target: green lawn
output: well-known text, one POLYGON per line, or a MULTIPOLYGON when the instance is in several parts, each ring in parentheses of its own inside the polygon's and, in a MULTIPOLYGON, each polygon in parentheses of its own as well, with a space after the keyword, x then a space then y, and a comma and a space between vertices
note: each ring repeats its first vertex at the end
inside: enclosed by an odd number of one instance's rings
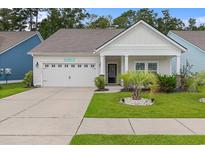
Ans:
MULTIPOLYGON (((155 104, 151 106, 135 106, 120 104, 119 102, 121 98, 126 97, 131 95, 132 94, 128 92, 110 93, 95 93, 88 108, 85 114, 85 117, 108 118, 115 118, 113 117, 120 118, 124 118, 128 117, 133 118, 205 118, 205 104, 198 102, 198 98, 205 97, 205 88, 201 88, 201 92, 199 93, 186 93, 186 92, 166 94, 167 93, 159 93, 152 95, 155 99, 155 104)), ((148 97, 149 95, 145 93, 144 92, 143 97, 148 97)))
POLYGON ((19 93, 30 89, 32 88, 25 88, 25 85, 22 83, 10 83, 8 84, 0 84, 0 99, 5 97, 19 93))
POLYGON ((77 135, 75 136, 74 136, 70 144, 75 145, 194 145, 205 144, 205 135, 77 135))

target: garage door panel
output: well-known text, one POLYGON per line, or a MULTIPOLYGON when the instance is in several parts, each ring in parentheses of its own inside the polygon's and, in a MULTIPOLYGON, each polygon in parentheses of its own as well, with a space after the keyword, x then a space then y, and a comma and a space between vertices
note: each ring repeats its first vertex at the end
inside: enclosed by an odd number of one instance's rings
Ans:
POLYGON ((43 85, 46 86, 54 86, 73 87, 93 87, 94 85, 94 79, 97 75, 96 64, 44 64, 43 75, 43 85))

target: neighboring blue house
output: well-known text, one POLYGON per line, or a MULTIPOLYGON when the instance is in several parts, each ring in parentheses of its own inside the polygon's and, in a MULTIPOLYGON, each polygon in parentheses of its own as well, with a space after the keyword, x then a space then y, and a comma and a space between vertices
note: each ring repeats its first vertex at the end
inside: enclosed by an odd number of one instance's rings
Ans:
MULTIPOLYGON (((32 56, 28 54, 29 51, 41 43, 43 39, 42 39, 41 35, 37 32, 0 32, 0 70, 11 69, 11 73, 12 73, 8 78, 8 80, 13 81, 22 80, 24 77, 25 73, 32 69, 33 62, 32 57, 32 56)), ((0 82, 4 81, 5 80, 5 76, 0 75, 0 82)))
MULTIPOLYGON (((168 36, 186 48, 187 48, 187 52, 183 53, 181 56, 181 67, 186 64, 186 61, 193 65, 192 72, 196 72, 205 71, 205 31, 170 31, 168 34, 168 36)), ((172 70, 174 74, 176 71, 176 58, 173 58, 172 63, 172 70)))

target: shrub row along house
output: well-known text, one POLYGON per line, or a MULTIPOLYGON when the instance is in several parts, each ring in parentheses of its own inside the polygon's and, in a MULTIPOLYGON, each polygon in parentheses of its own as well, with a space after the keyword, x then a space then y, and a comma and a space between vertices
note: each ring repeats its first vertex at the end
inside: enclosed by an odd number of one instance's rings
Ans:
POLYGON ((27 54, 29 51, 41 43, 42 41, 41 35, 37 32, 0 32, 0 82, 1 82, 5 81, 6 75, 8 72, 9 74, 8 80, 16 82, 16 81, 21 80, 22 80, 26 72, 33 69, 32 68, 32 56, 27 54))
POLYGON ((59 30, 28 53, 33 56, 33 62, 34 84, 36 86, 57 86, 80 87, 90 87, 94 86, 94 78, 100 75, 104 75, 108 84, 119 84, 119 75, 130 70, 147 70, 149 71, 168 75, 173 73, 180 74, 180 69, 186 59, 195 66, 194 68, 196 72, 201 70, 205 67, 204 59, 205 57, 203 49, 203 40, 204 38, 201 32, 181 32, 171 31, 167 36, 161 33, 157 30, 143 21, 140 21, 127 29, 61 29, 59 30), (197 44, 202 41, 201 45, 197 44), (196 36, 192 39, 192 35, 196 36), (201 59, 197 61, 197 57, 201 59))

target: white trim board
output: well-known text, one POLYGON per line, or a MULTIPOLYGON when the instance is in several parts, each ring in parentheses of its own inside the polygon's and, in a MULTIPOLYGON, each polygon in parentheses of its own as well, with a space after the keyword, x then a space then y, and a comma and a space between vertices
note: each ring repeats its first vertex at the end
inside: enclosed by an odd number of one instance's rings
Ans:
MULTIPOLYGON (((7 83, 19 83, 23 81, 24 80, 8 80, 7 83)), ((0 81, 1 84, 6 84, 6 81, 4 80, 2 81, 0 81)))

